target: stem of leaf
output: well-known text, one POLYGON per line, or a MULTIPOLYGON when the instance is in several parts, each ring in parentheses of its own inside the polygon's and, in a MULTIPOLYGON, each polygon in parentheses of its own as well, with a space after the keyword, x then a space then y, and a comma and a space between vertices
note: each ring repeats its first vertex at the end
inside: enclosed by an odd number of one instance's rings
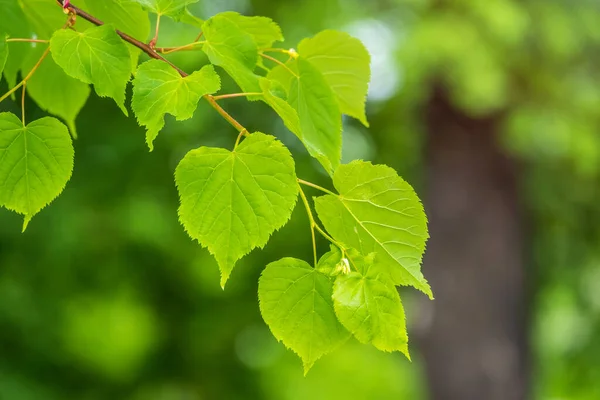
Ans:
POLYGON ((248 131, 245 129, 243 129, 239 134, 236 140, 234 147, 234 151, 236 150, 240 142, 242 137, 246 135, 249 135, 248 131))
POLYGON ((212 95, 206 95, 205 98, 218 113, 233 126, 241 133, 244 132, 248 134, 247 129, 243 126, 228 113, 220 106, 212 95))
POLYGON ((298 75, 293 71, 284 63, 277 59, 268 55, 261 53, 259 53, 261 57, 272 61, 286 69, 289 72, 294 76, 298 79, 298 75))
POLYGON ((327 189, 315 184, 311 182, 306 181, 301 179, 298 179, 298 182, 302 184, 319 190, 327 194, 335 196, 339 196, 338 195, 331 191, 327 189))
POLYGON ((264 93, 260 93, 256 92, 258 93, 236 93, 213 96, 213 99, 217 101, 225 99, 241 97, 256 96, 262 96, 263 94, 264 93))
POLYGON ((158 40, 160 27, 161 15, 162 14, 157 14, 156 25, 155 30, 155 34, 152 40, 151 40, 149 44, 152 49, 154 49, 158 40))
POLYGON ((49 43, 49 40, 32 39, 22 38, 10 38, 5 41, 7 42, 17 42, 36 43, 49 43))
POLYGON ((30 79, 40 66, 44 59, 46 58, 50 51, 50 50, 49 46, 35 65, 28 74, 22 81, 0 98, 0 103, 7 98, 17 91, 20 88, 26 84, 29 79, 30 79))
POLYGON ((157 51, 163 54, 168 54, 180 51, 187 50, 194 50, 194 47, 198 45, 204 44, 207 42, 205 41, 195 41, 197 42, 190 43, 182 46, 174 47, 170 47, 156 48, 156 52, 157 51))
POLYGON ((22 122, 24 127, 26 126, 25 113, 25 102, 26 88, 27 84, 28 83, 24 82, 22 88, 22 97, 21 101, 22 111, 22 122))
POLYGON ((315 230, 316 224, 311 210, 310 205, 306 196, 300 185, 298 185, 299 189, 299 193, 301 197, 308 215, 310 226, 311 231, 312 241, 314 260, 315 269, 318 263, 317 256, 316 239, 315 230))

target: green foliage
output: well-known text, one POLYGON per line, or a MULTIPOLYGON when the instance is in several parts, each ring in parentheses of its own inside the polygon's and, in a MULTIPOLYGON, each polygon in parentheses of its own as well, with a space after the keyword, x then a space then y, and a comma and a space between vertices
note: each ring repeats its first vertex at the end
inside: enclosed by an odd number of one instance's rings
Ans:
POLYGON ((349 337, 348 333, 338 321, 335 314, 332 299, 333 286, 328 277, 310 266, 304 261, 292 258, 284 258, 267 266, 263 272, 259 281, 259 300, 261 313, 276 338, 299 355, 303 360, 305 374, 321 356, 332 351, 349 337))
POLYGON ((346 247, 358 249, 364 256, 373 252, 377 253, 384 268, 395 284, 412 286, 433 297, 430 287, 420 271, 420 265, 428 236, 426 218, 423 207, 413 189, 389 167, 358 161, 337 168, 334 178, 334 184, 340 194, 323 196, 316 199, 316 208, 319 216, 328 231, 346 247))
POLYGON ((311 63, 320 71, 335 94, 339 104, 341 112, 358 119, 368 127, 365 111, 365 105, 370 77, 370 56, 362 43, 358 40, 345 33, 331 30, 326 30, 311 38, 303 40, 298 47, 300 56, 311 63))
MULTIPOLYGON (((24 106, 27 93, 42 109, 63 119, 76 137, 75 120, 91 93, 90 83, 100 97, 111 97, 126 116, 126 87, 134 71, 131 107, 140 125, 146 128, 146 140, 151 151, 168 113, 180 121, 192 118, 202 98, 238 131, 233 149, 202 146, 188 152, 175 169, 175 181, 180 198, 179 219, 186 232, 217 259, 223 288, 238 261, 254 249, 265 247, 273 233, 289 221, 300 194, 310 223, 314 260, 313 267, 301 260, 288 258, 267 265, 259 281, 260 311, 275 337, 303 358, 305 374, 321 356, 332 351, 351 335, 382 350, 408 353, 404 311, 395 285, 409 285, 433 296, 419 268, 428 235, 425 214, 416 193, 390 168, 357 161, 341 166, 342 114, 353 116, 367 126, 365 103, 370 75, 370 57, 361 42, 345 33, 328 30, 300 42, 298 50, 271 47, 284 40, 281 29, 272 19, 225 12, 203 21, 186 9, 195 0, 82 1, 77 5, 95 17, 67 15, 53 1, 25 0, 17 3, 0 0, 0 10, 15 20, 0 20, 0 30, 17 40, 0 41, 0 62, 10 90, 0 98, 3 102, 21 88, 24 106), (332 178, 339 195, 297 177, 295 160, 289 150, 275 136, 249 131, 218 103, 234 96, 261 101, 273 109, 332 178), (171 48, 157 48, 161 15, 202 29, 194 42, 171 48), (162 55, 180 50, 203 50, 209 61, 188 75, 162 55), (244 92, 217 95, 222 83, 214 67, 221 67, 244 92), (327 193, 315 201, 322 227, 313 214, 314 206, 299 185, 327 193), (316 233, 331 241, 331 249, 317 261, 316 233), (147 10, 156 14, 156 36, 147 44, 141 44, 151 34, 147 10), (137 64, 142 51, 154 59, 137 64), (23 80, 16 84, 17 72, 22 72, 23 80)), ((12 113, 0 114, 0 205, 25 215, 25 225, 61 192, 72 174, 74 151, 66 126, 49 116, 26 125, 24 108, 22 121, 12 113)), ((111 370, 113 357, 98 357, 92 368, 111 370)), ((102 342, 103 337, 91 333, 82 347, 102 342)), ((83 336, 78 320, 69 321, 76 336, 83 336)), ((98 316, 110 313, 99 307, 98 316)), ((133 354, 132 365, 142 359, 133 354)), ((78 353, 78 344, 69 345, 78 353)), ((149 315, 146 324, 153 326, 149 315)))
POLYGON ((224 286, 235 265, 236 261, 256 247, 263 247, 272 233, 283 226, 289 219, 297 198, 297 186, 294 162, 290 153, 281 143, 271 136, 260 133, 253 133, 232 152, 224 149, 202 147, 187 154, 177 168, 175 176, 181 199, 180 218, 188 233, 215 255, 221 269, 221 285, 224 286))
POLYGON ((8 43, 6 41, 6 37, 0 37, 0 76, 1 76, 5 66, 9 53, 8 43))
POLYGON ((107 96, 113 98, 117 104, 126 115, 128 114, 125 104, 125 89, 131 74, 130 54, 126 46, 110 24, 98 27, 93 27, 82 33, 70 30, 57 30, 51 38, 50 46, 54 60, 68 75, 85 83, 93 84, 97 94, 102 97, 107 96))
POLYGON ((134 88, 133 93, 132 108, 140 124, 148 129, 146 138, 149 148, 153 150, 153 142, 164 125, 164 116, 168 113, 176 117, 179 121, 191 118, 201 97, 208 94, 212 94, 220 90, 220 79, 210 64, 184 78, 166 63, 158 60, 151 60, 139 65, 133 84, 134 88))
POLYGON ((356 268, 356 270, 347 275, 340 275, 336 278, 333 296, 335 311, 341 323, 362 343, 370 343, 380 350, 385 351, 402 351, 409 359, 408 342, 404 310, 397 290, 389 276, 384 265, 378 262, 376 253, 372 253, 365 257, 352 248, 348 253, 348 257, 356 268))
POLYGON ((35 121, 25 126, 13 113, 0 113, 0 205, 25 216, 24 231, 32 217, 60 194, 71 176, 73 168, 74 149, 67 128, 55 118, 46 117, 35 121))

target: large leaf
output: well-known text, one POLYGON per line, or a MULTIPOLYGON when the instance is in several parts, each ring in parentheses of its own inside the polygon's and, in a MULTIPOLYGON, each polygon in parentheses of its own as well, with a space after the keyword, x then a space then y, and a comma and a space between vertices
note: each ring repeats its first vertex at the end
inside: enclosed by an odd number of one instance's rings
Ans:
POLYGON ((0 113, 0 205, 25 216, 24 231, 30 219, 60 194, 71 176, 73 168, 74 151, 67 127, 55 118, 46 117, 32 122, 25 127, 18 117, 11 113, 0 113))
POLYGON ((141 5, 150 11, 157 14, 161 15, 165 15, 175 17, 179 16, 184 12, 187 5, 192 4, 198 2, 198 0, 130 0, 141 5))
MULTIPOLYGON (((80 111, 85 104, 91 91, 89 85, 70 77, 55 63, 53 59, 47 58, 39 67, 27 83, 27 94, 43 109, 51 113, 64 119, 73 136, 77 136, 75 120, 80 111)), ((24 69, 28 71, 32 69, 39 59, 44 51, 44 47, 37 47, 24 63, 24 69)))
POLYGON ((218 15, 228 19, 234 23, 243 31, 250 34, 259 49, 263 49, 272 47, 273 43, 277 41, 283 41, 284 39, 281 29, 274 21, 266 17, 258 16, 248 17, 235 12, 225 12, 218 15))
POLYGON ((338 321, 334 311, 332 299, 332 283, 328 277, 312 268, 304 261, 292 258, 285 258, 267 265, 260 278, 258 291, 261 314, 276 338, 300 356, 303 362, 305 374, 321 356, 332 351, 348 338, 349 334, 338 321))
POLYGON ((355 270, 349 274, 339 274, 335 281, 333 299, 336 314, 339 320, 360 342, 373 344, 377 349, 384 351, 401 351, 410 359, 408 348, 408 340, 404 310, 397 289, 383 268, 376 261, 376 253, 364 257, 355 250, 351 249, 348 255, 355 270))
POLYGON ((231 76, 244 92, 253 93, 260 92, 259 77, 253 72, 257 64, 258 56, 258 48, 251 35, 245 32, 227 17, 220 15, 216 15, 205 22, 203 26, 203 31, 206 42, 203 47, 203 50, 207 55, 211 63, 221 67, 231 76))
POLYGON ((53 59, 68 75, 85 83, 93 84, 96 92, 100 96, 113 98, 122 111, 127 115, 127 110, 124 105, 125 99, 125 89, 131 74, 130 52, 110 24, 97 27, 93 27, 82 33, 67 29, 57 31, 53 36, 50 43, 53 59))
POLYGON ((281 98, 282 93, 278 92, 277 88, 278 82, 269 80, 265 78, 260 78, 260 84, 263 95, 263 101, 269 105, 281 118, 288 129, 299 137, 302 137, 298 115, 295 109, 282 97, 281 98))
POLYGON ((153 149, 153 142, 164 125, 164 116, 168 113, 174 116, 179 120, 183 120, 191 118, 196 109, 198 102, 202 96, 217 92, 220 88, 220 80, 211 64, 184 78, 167 64, 158 60, 151 60, 140 65, 133 83, 134 87, 133 91, 132 108, 140 124, 147 127, 147 143, 151 150, 153 149))
POLYGON ((365 104, 370 78, 370 56, 363 44, 357 39, 352 37, 346 33, 332 30, 326 30, 311 38, 303 40, 298 47, 299 55, 307 60, 321 72, 336 95, 342 112, 360 120, 364 125, 368 126, 365 111, 365 104))
POLYGON ((423 207, 418 197, 410 185, 397 175, 393 169, 383 165, 374 165, 360 160, 337 168, 334 177, 334 184, 340 195, 328 195, 317 198, 315 202, 319 217, 331 235, 347 247, 357 249, 365 256, 375 251, 395 284, 412 286, 422 291, 432 298, 432 292, 420 269, 422 257, 428 237, 427 222, 423 207))
POLYGON ((190 151, 180 163, 175 174, 181 202, 179 210, 180 220, 191 237, 197 240, 215 256, 221 270, 221 285, 224 286, 237 260, 255 248, 264 246, 273 232, 283 226, 289 219, 297 198, 298 188, 296 179, 294 162, 288 150, 274 137, 260 133, 253 133, 232 152, 224 149, 204 147, 190 151))
POLYGON ((297 61, 298 76, 291 83, 288 101, 296 110, 299 118, 301 130, 301 139, 311 155, 317 159, 331 175, 340 164, 342 144, 342 122, 340 109, 335 96, 322 74, 309 62, 299 57, 297 61))
POLYGON ((39 39, 49 39, 55 31, 64 26, 67 20, 67 17, 64 13, 61 7, 58 7, 55 1, 39 0, 20 0, 15 2, 20 4, 25 13, 26 17, 29 22, 30 26, 39 39))

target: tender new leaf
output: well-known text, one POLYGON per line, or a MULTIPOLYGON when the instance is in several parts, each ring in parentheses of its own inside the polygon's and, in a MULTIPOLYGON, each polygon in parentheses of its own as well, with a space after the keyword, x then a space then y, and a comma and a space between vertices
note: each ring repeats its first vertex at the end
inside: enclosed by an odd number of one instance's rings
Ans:
POLYGON ((289 219, 297 198, 298 189, 294 162, 288 150, 274 137, 260 133, 253 133, 232 152, 224 149, 204 147, 190 151, 177 167, 175 175, 181 203, 179 210, 180 220, 191 237, 197 240, 215 256, 221 270, 221 285, 224 286, 237 260, 255 248, 264 246, 273 232, 283 226, 289 219))
POLYGON ((397 290, 387 273, 377 261, 376 253, 372 253, 365 258, 352 248, 347 255, 355 270, 349 274, 339 274, 335 281, 333 299, 336 314, 339 320, 360 342, 373 344, 378 349, 384 351, 401 351, 410 359, 408 348, 408 340, 404 310, 397 290))

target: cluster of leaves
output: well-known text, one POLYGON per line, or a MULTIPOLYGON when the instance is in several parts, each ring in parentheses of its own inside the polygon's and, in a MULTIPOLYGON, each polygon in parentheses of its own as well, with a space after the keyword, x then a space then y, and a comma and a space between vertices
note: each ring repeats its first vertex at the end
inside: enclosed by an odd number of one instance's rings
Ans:
POLYGON ((214 255, 220 268, 223 288, 238 260, 257 247, 264 247, 272 233, 286 224, 300 195, 306 209, 313 239, 314 267, 299 259, 285 258, 267 265, 259 281, 260 309, 274 336, 302 358, 306 372, 322 354, 330 352, 351 335, 384 351, 408 352, 404 310, 396 286, 412 286, 433 297, 430 289, 419 268, 428 235, 424 209, 412 188, 389 167, 358 161, 340 166, 342 142, 342 113, 354 117, 366 125, 365 102, 370 75, 369 56, 361 42, 342 32, 325 31, 300 43, 297 50, 272 47, 284 39, 279 26, 270 19, 225 12, 204 21, 192 15, 186 7, 195 0, 132 0, 80 1, 77 6, 45 0, 0 1, 1 14, 11 16, 0 20, 0 70, 11 88, 0 102, 22 88, 41 108, 65 121, 49 116, 26 124, 24 109, 21 119, 12 113, 0 113, 0 204, 25 216, 24 230, 32 217, 59 195, 69 181, 74 165, 74 150, 70 134, 76 138, 75 119, 91 92, 90 84, 98 96, 110 97, 127 116, 126 88, 133 74, 132 110, 140 124, 147 129, 146 141, 151 150, 168 113, 178 120, 190 119, 202 97, 239 131, 232 149, 201 147, 190 151, 177 166, 174 179, 180 195, 179 219, 189 235, 214 255), (292 154, 276 137, 258 132, 250 133, 218 104, 219 100, 242 96, 268 104, 332 177, 337 193, 297 178, 292 154), (202 33, 195 42, 171 49, 155 47, 163 16, 198 27, 202 33), (199 48, 208 56, 209 64, 189 75, 168 62, 160 53, 199 48), (235 81, 243 93, 215 95, 222 88, 217 66, 235 81), (318 261, 314 234, 321 234, 331 242, 331 250, 318 261), (311 186, 325 193, 311 205, 301 185, 311 186), (150 37, 149 12, 157 15, 156 34, 147 44, 138 40, 150 37), (154 59, 138 64, 142 50, 154 59), (286 56, 283 61, 267 53, 286 56), (323 226, 313 216, 314 207, 323 226))

